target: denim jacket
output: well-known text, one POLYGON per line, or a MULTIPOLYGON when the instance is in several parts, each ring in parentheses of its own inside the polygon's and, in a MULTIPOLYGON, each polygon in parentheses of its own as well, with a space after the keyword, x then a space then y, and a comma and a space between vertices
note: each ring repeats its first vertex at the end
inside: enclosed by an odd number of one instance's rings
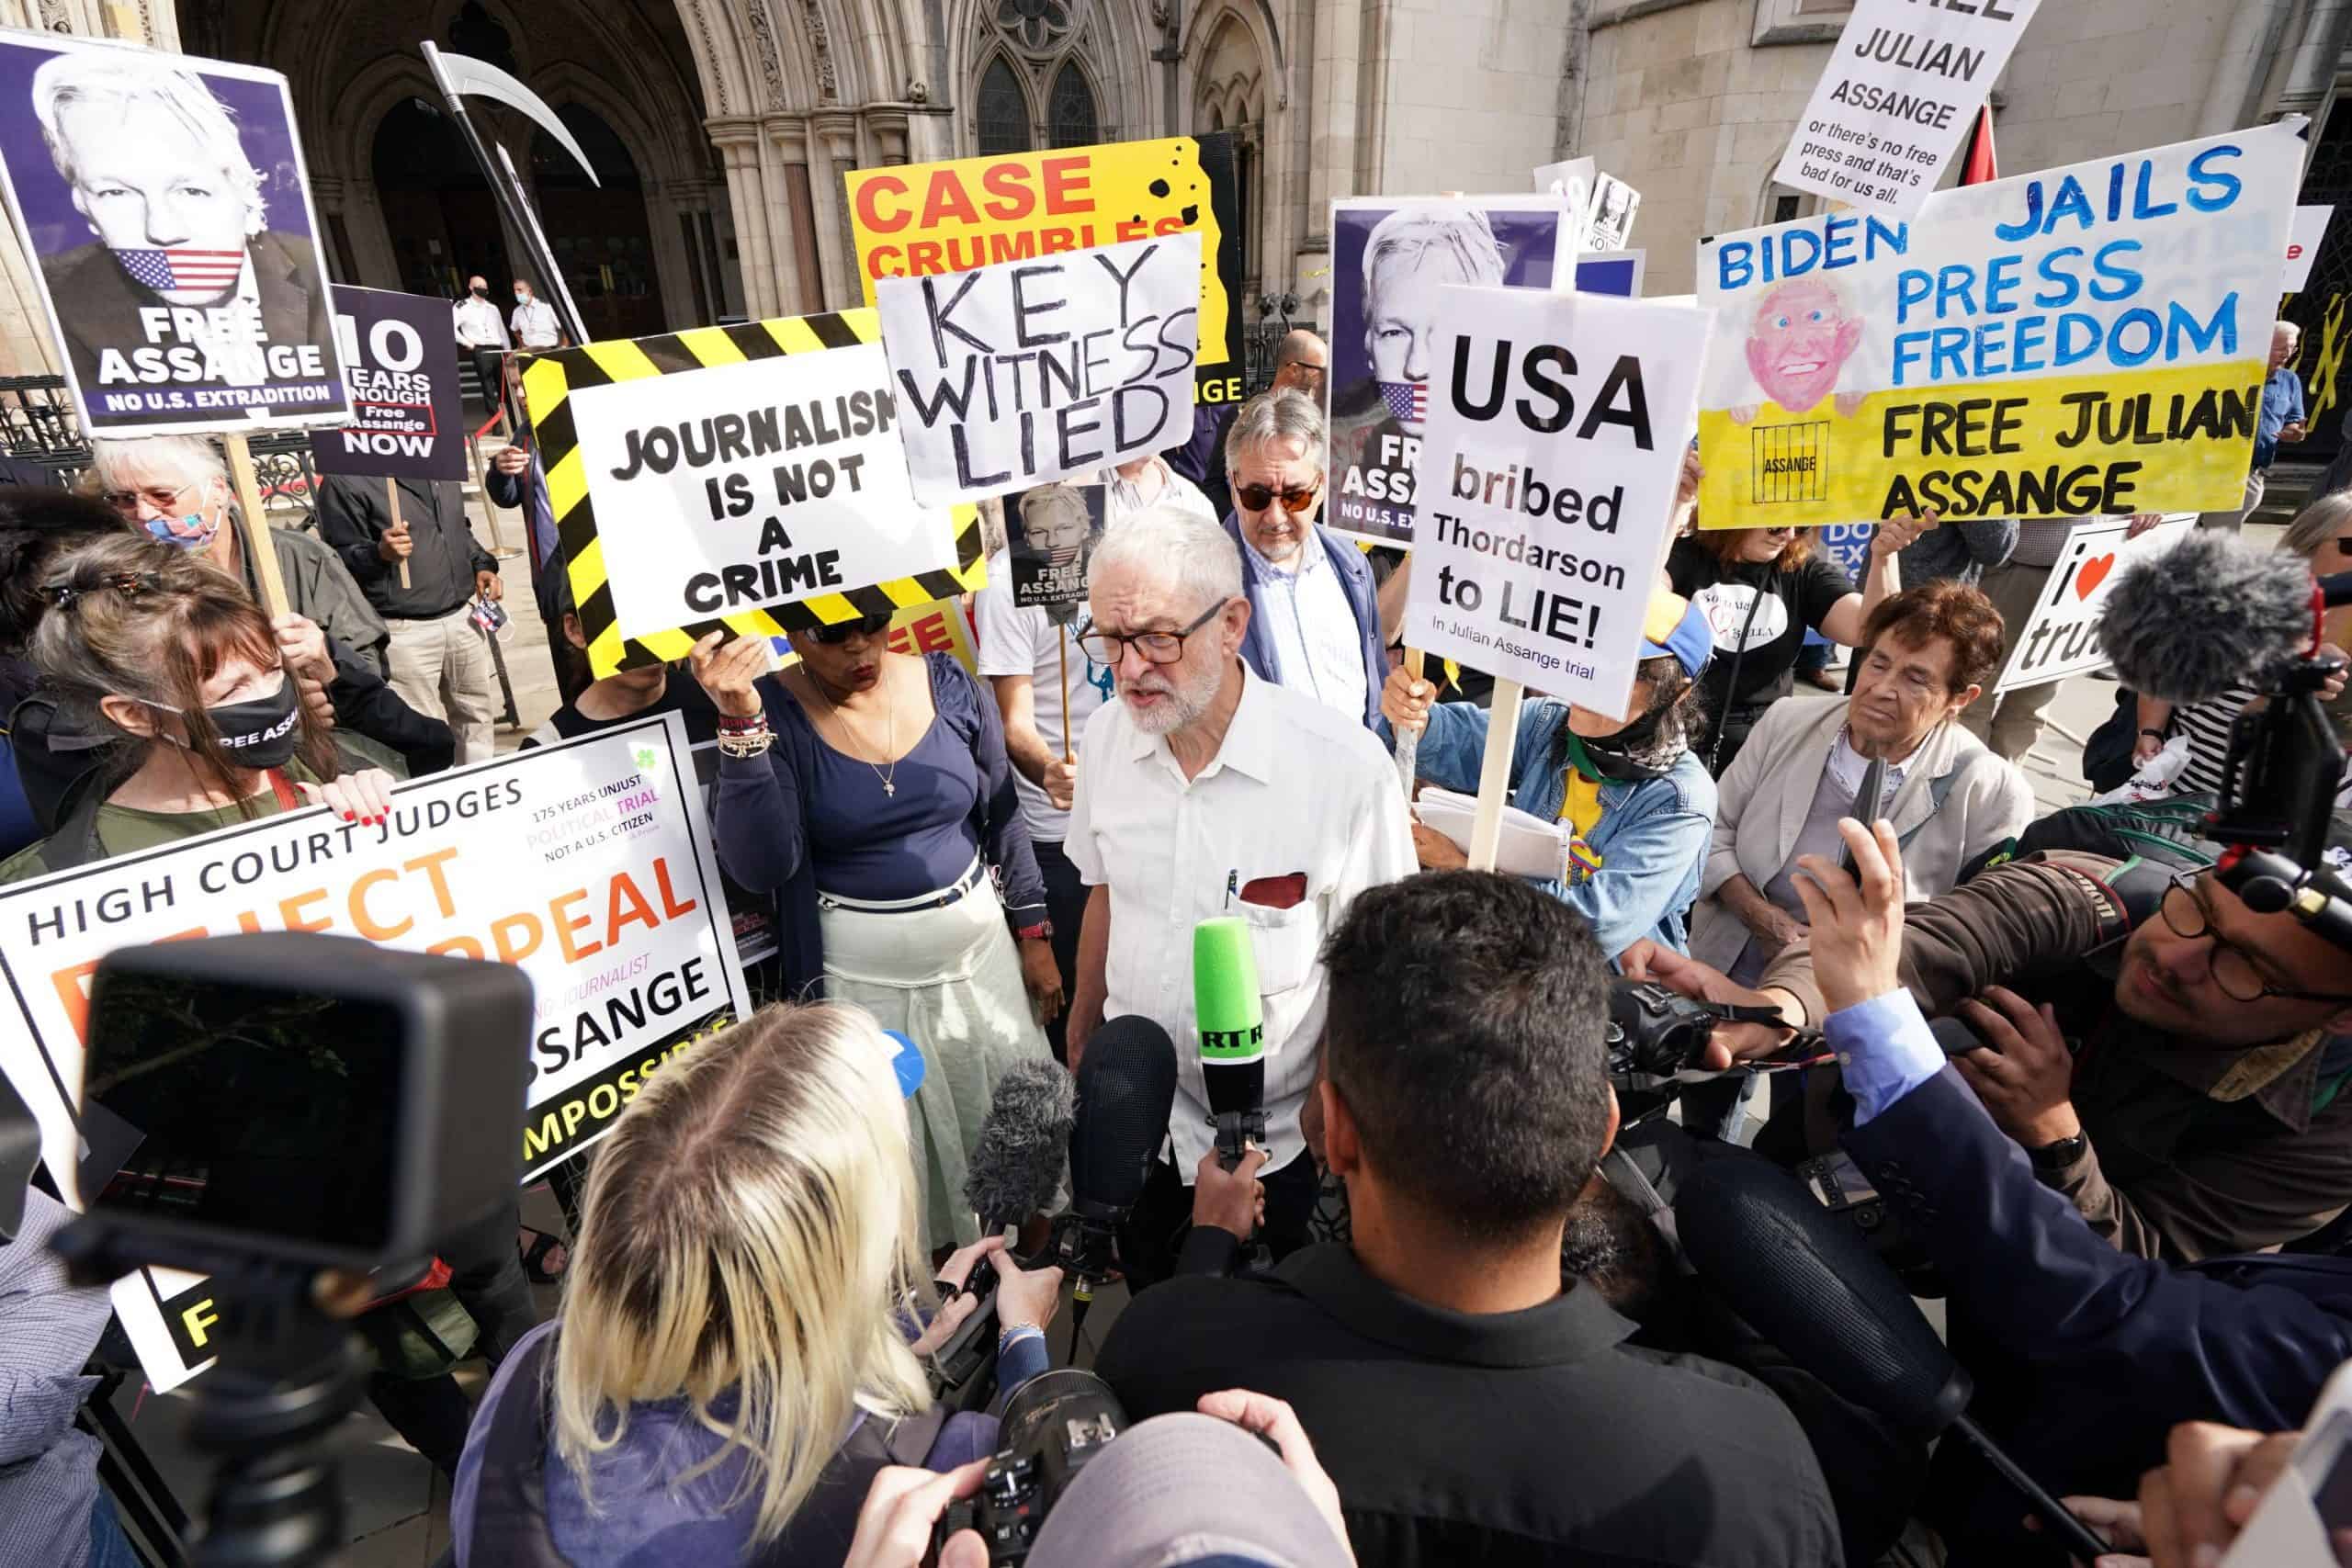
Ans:
MULTIPOLYGON (((1687 913, 1696 898, 1712 834, 1717 788, 1699 758, 1687 750, 1664 777, 1601 783, 1602 817, 1588 842, 1603 863, 1597 874, 1571 886, 1555 879, 1536 883, 1586 917, 1611 962, 1635 942, 1646 936, 1679 952, 1687 952, 1687 913)), ((1521 707, 1510 804, 1546 821, 1557 821, 1566 793, 1563 769, 1552 761, 1556 737, 1569 716, 1567 704, 1532 697, 1521 707)), ((1476 792, 1490 714, 1469 703, 1437 704, 1418 748, 1419 776, 1451 790, 1476 792)))

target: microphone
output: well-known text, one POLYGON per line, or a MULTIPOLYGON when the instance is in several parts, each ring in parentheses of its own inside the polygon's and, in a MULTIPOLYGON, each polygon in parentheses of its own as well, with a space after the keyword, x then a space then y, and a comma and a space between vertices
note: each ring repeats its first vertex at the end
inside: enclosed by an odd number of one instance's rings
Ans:
POLYGON ((2111 1550, 1993 1443, 1964 1414, 1973 1386, 1898 1280, 1854 1225, 1842 1222, 1812 1199, 1793 1179, 1761 1159, 1720 1159, 1700 1167, 1685 1182, 1673 1205, 1677 1236, 1695 1270, 1734 1311, 1837 1393, 1926 1438, 1949 1430, 1968 1443, 2019 1494, 2066 1550, 2089 1563, 2111 1550))
POLYGON ((1262 1147, 1266 1136, 1264 1036, 1261 998, 1249 924, 1238 917, 1224 916, 1203 920, 1194 928, 1193 976, 1196 1021, 1205 1092, 1220 1164, 1227 1170, 1235 1169, 1252 1140, 1262 1147))
POLYGON ((1056 1261, 1082 1285, 1079 1303, 1083 1306, 1086 1287, 1106 1280, 1115 1265, 1115 1230, 1140 1201, 1150 1165, 1166 1138, 1175 1096, 1177 1071, 1174 1043, 1166 1030, 1146 1017, 1124 1016, 1102 1023, 1086 1044, 1077 1077, 1077 1111, 1069 1144, 1072 1209, 1057 1224, 1056 1261))
POLYGON ((1065 1167, 1075 1118, 1074 1087, 1068 1071, 1050 1060, 1023 1060, 1012 1064, 996 1085, 990 1107, 968 1159, 963 1196, 978 1218, 983 1235, 994 1235, 1020 1224, 1052 1203, 1065 1167))
POLYGON ((2138 560, 2122 571, 2107 599, 2098 637, 2124 688, 2181 705, 2219 698, 2233 683, 2262 684, 2278 668, 2298 657, 2312 642, 2314 626, 2312 579, 2306 564, 2290 554, 2263 549, 2224 532, 2199 530, 2161 554, 2138 560))

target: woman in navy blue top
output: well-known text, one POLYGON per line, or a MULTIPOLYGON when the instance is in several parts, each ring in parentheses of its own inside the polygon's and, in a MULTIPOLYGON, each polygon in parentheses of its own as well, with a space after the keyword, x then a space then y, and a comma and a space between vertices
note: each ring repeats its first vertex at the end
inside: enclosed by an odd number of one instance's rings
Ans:
POLYGON ((1041 879, 1022 818, 995 704, 952 656, 892 653, 887 615, 790 635, 798 663, 768 676, 769 648, 759 639, 707 637, 693 650, 692 669, 719 711, 721 762, 713 828, 725 871, 746 889, 777 894, 786 978, 805 995, 854 1002, 916 1043, 925 1060, 924 1084, 911 1105, 914 1155, 928 1235, 934 1249, 976 1240, 977 1222, 961 1197, 967 1161, 1001 1072, 1022 1055, 1050 1059, 1042 1027, 1063 1005, 1041 879))

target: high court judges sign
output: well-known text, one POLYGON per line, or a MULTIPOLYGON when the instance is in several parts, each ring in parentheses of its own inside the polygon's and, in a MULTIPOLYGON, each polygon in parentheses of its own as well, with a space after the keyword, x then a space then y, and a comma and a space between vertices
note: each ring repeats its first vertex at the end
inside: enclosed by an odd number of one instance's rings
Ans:
MULTIPOLYGON (((515 964, 533 980, 537 1013, 526 1050, 532 1066, 520 1145, 525 1170, 534 1176, 592 1145, 662 1063, 748 1006, 683 723, 674 714, 398 786, 384 826, 344 823, 323 807, 279 816, 0 890, 0 961, 9 985, 0 1015, 0 1066, 40 1121, 44 1156, 52 1171, 75 1169, 77 1138, 70 1099, 79 1083, 91 976, 101 956, 120 946, 246 931, 332 931, 404 949, 515 964)), ((200 1279, 151 1271, 117 1282, 112 1294, 152 1382, 167 1389, 209 1358, 210 1294, 200 1279)))
POLYGON ((2233 510, 2242 503, 2304 143, 2302 119, 1935 194, 1909 224, 1845 212, 1715 238, 1701 246, 1697 302, 1719 311, 1702 396, 1700 526, 1716 528, 1861 522, 1933 510, 1948 520, 2233 510))
POLYGON ((285 77, 270 71, 45 33, 0 33, 0 167, 21 242, 37 265, 44 308, 89 434, 120 435, 345 423, 348 411, 307 179, 285 77))

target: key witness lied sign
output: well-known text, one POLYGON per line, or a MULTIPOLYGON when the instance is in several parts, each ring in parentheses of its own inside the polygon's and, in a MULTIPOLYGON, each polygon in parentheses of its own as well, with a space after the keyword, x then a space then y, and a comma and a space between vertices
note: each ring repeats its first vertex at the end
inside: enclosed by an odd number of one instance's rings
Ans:
POLYGON ((457 359, 446 302, 414 295, 338 285, 334 288, 334 327, 353 414, 352 424, 310 436, 314 460, 320 473, 430 480, 460 480, 468 471, 457 359))

